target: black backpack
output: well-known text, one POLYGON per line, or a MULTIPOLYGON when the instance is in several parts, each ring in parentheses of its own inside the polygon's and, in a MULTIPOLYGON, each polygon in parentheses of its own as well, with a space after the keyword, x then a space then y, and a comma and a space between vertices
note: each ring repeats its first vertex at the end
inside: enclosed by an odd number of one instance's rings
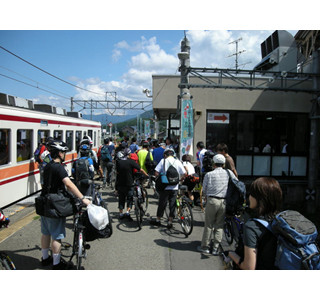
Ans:
POLYGON ((176 168, 173 165, 175 164, 171 165, 170 165, 166 172, 166 174, 168 181, 168 185, 174 185, 179 184, 179 174, 176 168))
POLYGON ((209 150, 207 150, 204 155, 203 159, 202 164, 204 171, 204 172, 208 172, 213 171, 213 158, 215 154, 213 151, 209 150))
POLYGON ((149 173, 154 170, 154 169, 156 166, 156 164, 154 160, 151 160, 150 153, 150 151, 148 151, 148 153, 146 157, 145 163, 145 167, 146 167, 148 173, 149 173))
POLYGON ((83 159, 78 159, 75 164, 75 176, 76 182, 78 187, 84 184, 85 184, 89 185, 91 180, 89 169, 90 164, 87 158, 83 159))

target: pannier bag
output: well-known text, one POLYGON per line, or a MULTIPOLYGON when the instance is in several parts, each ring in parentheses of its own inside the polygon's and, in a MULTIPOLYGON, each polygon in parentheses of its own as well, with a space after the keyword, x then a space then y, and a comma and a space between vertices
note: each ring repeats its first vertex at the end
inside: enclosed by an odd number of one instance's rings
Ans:
POLYGON ((240 206, 242 206, 246 197, 246 187, 244 183, 235 179, 231 177, 230 173, 231 171, 230 170, 226 170, 228 174, 229 178, 228 186, 227 188, 226 201, 225 206, 226 204, 226 214, 232 215, 236 214, 237 211, 240 206))
POLYGON ((36 213, 41 216, 52 218, 56 218, 67 217, 73 215, 76 211, 75 202, 75 198, 71 194, 66 191, 60 191, 57 193, 49 193, 42 196, 37 197, 35 200, 36 213))
POLYGON ((110 219, 109 211, 105 208, 101 206, 97 206, 93 204, 89 204, 87 210, 83 213, 81 217, 81 221, 84 227, 85 227, 84 232, 85 240, 89 242, 97 239, 104 238, 109 238, 112 234, 111 217, 110 219))
POLYGON ((278 269, 287 270, 299 270, 303 269, 308 270, 320 270, 320 255, 318 246, 315 241, 318 234, 316 227, 312 222, 296 211, 289 210, 278 213, 275 218, 270 224, 264 220, 256 219, 258 221, 272 232, 277 238, 277 249, 275 261, 275 265, 278 269))

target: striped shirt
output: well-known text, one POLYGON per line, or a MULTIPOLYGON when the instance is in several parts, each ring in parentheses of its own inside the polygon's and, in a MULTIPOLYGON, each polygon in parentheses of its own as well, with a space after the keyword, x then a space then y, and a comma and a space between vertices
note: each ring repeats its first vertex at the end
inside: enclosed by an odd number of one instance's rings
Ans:
MULTIPOLYGON (((226 170, 220 167, 217 168, 216 167, 213 171, 206 173, 206 174, 203 181, 203 192, 204 196, 213 196, 219 198, 225 198, 226 196, 229 178, 229 177, 226 170)), ((237 180, 238 180, 234 174, 233 172, 229 171, 231 177, 236 179, 237 180)))

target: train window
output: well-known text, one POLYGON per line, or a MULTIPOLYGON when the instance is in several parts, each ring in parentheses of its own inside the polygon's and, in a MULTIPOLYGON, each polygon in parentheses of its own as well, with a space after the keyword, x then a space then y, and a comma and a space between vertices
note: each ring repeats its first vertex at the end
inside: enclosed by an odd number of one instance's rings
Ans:
POLYGON ((96 132, 94 132, 94 139, 93 143, 94 141, 94 146, 97 146, 96 137, 96 132))
POLYGON ((50 131, 48 130, 38 130, 37 141, 38 146, 40 143, 44 143, 46 140, 50 135, 50 131))
POLYGON ((62 140, 63 136, 63 131, 61 130, 55 130, 54 133, 54 139, 57 140, 62 141, 63 139, 62 140))
POLYGON ((93 131, 92 130, 88 130, 88 137, 89 135, 92 141, 93 138, 93 131))
POLYGON ((76 131, 76 146, 77 148, 80 144, 80 142, 82 138, 82 131, 76 131))
POLYGON ((10 129, 0 129, 0 165, 8 164, 10 161, 10 155, 9 157, 10 149, 10 133, 11 133, 10 129))
POLYGON ((30 130, 21 129, 17 130, 17 162, 24 161, 30 159, 33 153, 32 144, 33 146, 32 136, 33 138, 33 130, 30 130))
POLYGON ((66 133, 66 143, 70 151, 72 151, 74 149, 73 146, 73 131, 71 131, 67 130, 66 133))

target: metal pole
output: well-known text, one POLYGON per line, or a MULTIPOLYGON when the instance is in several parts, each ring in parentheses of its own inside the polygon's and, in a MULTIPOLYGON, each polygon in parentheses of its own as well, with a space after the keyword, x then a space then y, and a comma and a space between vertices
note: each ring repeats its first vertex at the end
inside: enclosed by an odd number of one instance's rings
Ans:
MULTIPOLYGON (((312 106, 310 116, 310 136, 309 159, 308 182, 308 187, 306 199, 307 201, 307 207, 308 213, 314 213, 319 205, 317 202, 317 195, 316 184, 318 177, 319 150, 319 121, 318 117, 320 113, 320 108, 319 110, 320 102, 320 97, 316 94, 312 102, 312 106)), ((320 74, 320 51, 319 49, 313 52, 314 59, 313 64, 313 70, 315 74, 320 74)), ((320 81, 318 78, 314 77, 313 82, 313 88, 317 90, 320 86, 320 81)))
POLYGON ((74 107, 73 97, 71 97, 71 113, 73 111, 74 107))

